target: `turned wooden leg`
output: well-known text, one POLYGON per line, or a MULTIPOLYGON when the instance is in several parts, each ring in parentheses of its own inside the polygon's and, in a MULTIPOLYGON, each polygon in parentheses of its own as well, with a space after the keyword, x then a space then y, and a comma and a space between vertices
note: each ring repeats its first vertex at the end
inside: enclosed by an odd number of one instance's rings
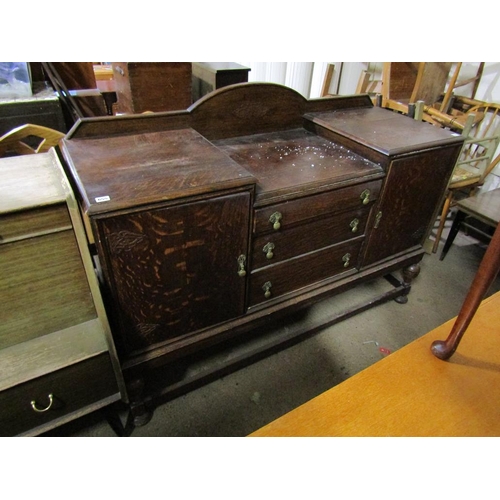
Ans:
POLYGON ((131 416, 133 420, 133 425, 139 427, 147 424, 151 419, 153 415, 152 411, 146 407, 144 400, 144 390, 145 384, 143 378, 138 378, 127 383, 127 390, 130 400, 129 407, 131 416))
POLYGON ((437 252, 438 247, 444 227, 446 220, 448 212, 450 208, 452 197, 453 196, 451 192, 449 192, 444 202, 444 204, 440 218, 436 236, 432 250, 433 254, 437 252))
POLYGON ((411 288, 411 284, 415 278, 419 275, 420 271, 420 264, 413 264, 409 266, 404 268, 403 268, 402 272, 403 284, 405 287, 403 294, 393 299, 397 302, 401 304, 406 304, 408 301, 408 295, 411 288))
POLYGON ((496 230, 483 258, 459 313, 450 333, 448 337, 445 341, 438 340, 433 342, 431 346, 431 350, 434 355, 441 359, 446 360, 450 358, 458 347, 461 339, 489 288, 495 279, 498 273, 500 265, 500 225, 496 230))

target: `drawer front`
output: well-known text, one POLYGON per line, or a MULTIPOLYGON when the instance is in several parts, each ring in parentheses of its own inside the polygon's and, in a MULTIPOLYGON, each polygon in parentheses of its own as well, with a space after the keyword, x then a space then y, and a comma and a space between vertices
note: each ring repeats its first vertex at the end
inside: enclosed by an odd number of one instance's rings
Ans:
POLYGON ((65 230, 72 227, 68 211, 65 204, 63 204, 32 209, 24 211, 0 215, 0 244, 7 243, 18 240, 65 230))
POLYGON ((255 210, 254 233, 259 234, 284 230, 306 220, 341 211, 358 208, 369 205, 378 198, 382 182, 379 180, 309 196, 255 210))
POLYGON ((336 245, 311 253, 253 272, 250 279, 250 292, 249 307, 254 306, 263 302, 269 301, 285 294, 353 269, 356 267, 363 238, 358 239, 336 245))
POLYGON ((118 393, 117 385, 108 352, 63 369, 4 391, 0 393, 0 436, 14 436, 28 431, 96 403, 103 399, 118 393), (50 404, 49 394, 53 396, 50 408, 45 411, 35 411, 32 407, 32 401, 38 410, 45 410, 50 404))
POLYGON ((63 231, 34 238, 25 239, 0 246, 0 314, 2 318, 0 325, 0 348, 4 348, 39 337, 48 333, 66 328, 97 317, 92 296, 82 262, 76 239, 73 231, 63 231))
POLYGON ((360 236, 364 234, 370 208, 366 207, 341 213, 297 226, 285 231, 275 231, 255 238, 253 246, 252 267, 255 270, 304 254, 360 236))

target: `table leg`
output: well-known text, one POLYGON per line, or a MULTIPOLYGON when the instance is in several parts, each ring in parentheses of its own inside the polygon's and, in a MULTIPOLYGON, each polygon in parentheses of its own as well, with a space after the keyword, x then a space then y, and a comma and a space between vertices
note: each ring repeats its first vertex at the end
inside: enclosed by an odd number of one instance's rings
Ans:
POLYGON ((464 334, 486 293, 498 274, 500 266, 500 224, 495 231, 492 239, 481 262, 472 284, 450 333, 448 337, 445 341, 438 340, 433 342, 431 346, 431 350, 434 355, 439 358, 445 360, 449 359, 453 354, 457 348, 464 334))

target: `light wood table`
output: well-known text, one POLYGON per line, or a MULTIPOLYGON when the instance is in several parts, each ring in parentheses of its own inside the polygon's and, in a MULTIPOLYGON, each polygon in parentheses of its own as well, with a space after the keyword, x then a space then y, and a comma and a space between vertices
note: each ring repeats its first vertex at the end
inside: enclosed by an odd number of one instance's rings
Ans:
POLYGON ((456 320, 451 320, 406 346, 280 418, 251 434, 255 437, 290 436, 500 436, 500 292, 482 301, 457 351, 449 361, 440 360, 431 353, 430 346, 434 340, 446 338, 456 320))

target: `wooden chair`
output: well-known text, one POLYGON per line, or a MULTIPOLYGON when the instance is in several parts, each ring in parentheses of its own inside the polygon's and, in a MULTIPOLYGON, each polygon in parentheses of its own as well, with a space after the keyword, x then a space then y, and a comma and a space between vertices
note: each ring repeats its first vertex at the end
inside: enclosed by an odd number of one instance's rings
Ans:
POLYGON ((436 253, 449 211, 458 196, 465 197, 471 196, 477 188, 483 185, 486 178, 499 162, 500 155, 494 157, 500 141, 500 104, 484 104, 472 108, 468 114, 463 133, 466 137, 462 151, 456 164, 448 186, 432 251, 436 253))
POLYGON ((13 155, 21 155, 41 153, 46 152, 52 147, 58 144, 59 140, 65 136, 65 134, 56 130, 38 125, 30 124, 26 124, 9 131, 0 138, 0 156, 13 155))
MULTIPOLYGON (((382 106, 407 115, 409 103, 424 102, 423 120, 432 124, 443 127, 447 127, 461 132, 464 128, 467 117, 464 111, 469 111, 472 106, 484 104, 484 102, 471 98, 454 95, 454 89, 471 83, 478 84, 482 74, 482 65, 474 78, 460 81, 459 76, 463 64, 459 62, 454 64, 447 62, 393 62, 384 63, 382 81, 382 106), (456 102, 464 106, 466 110, 451 108, 456 102)), ((475 86, 473 90, 473 97, 475 94, 475 86)))
POLYGON ((415 103, 422 100, 428 106, 434 104, 444 92, 452 65, 452 63, 428 62, 390 62, 383 65, 382 86, 382 106, 388 108, 407 114, 408 107, 408 103, 415 103))

